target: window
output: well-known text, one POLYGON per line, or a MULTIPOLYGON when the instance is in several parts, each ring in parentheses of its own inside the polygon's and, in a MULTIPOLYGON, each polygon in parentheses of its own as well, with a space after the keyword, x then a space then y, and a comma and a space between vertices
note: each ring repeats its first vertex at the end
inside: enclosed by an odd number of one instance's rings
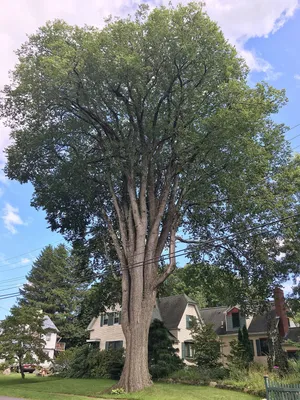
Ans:
POLYGON ((186 328, 189 329, 190 329, 193 321, 193 319, 196 318, 190 315, 186 315, 186 328))
POLYGON ((268 338, 261 338, 256 340, 257 356, 265 356, 269 354, 268 338))
POLYGON ((184 342, 184 358, 193 358, 194 356, 194 350, 193 343, 191 342, 184 342))
POLYGON ((233 328, 239 328, 240 326, 240 319, 239 312, 235 312, 237 313, 232 313, 232 322, 233 328))
POLYGON ((101 317, 100 322, 100 326, 110 326, 121 323, 121 313, 119 312, 114 312, 110 313, 102 314, 101 317))
POLYGON ((300 360, 299 359, 299 353, 296 351, 287 351, 287 355, 288 359, 300 360))
POLYGON ((45 337, 46 341, 50 341, 51 339, 51 333, 47 332, 49 333, 46 333, 45 337))
POLYGON ((105 346, 106 350, 116 350, 122 348, 123 348, 123 341, 108 341, 105 346))
POLYGON ((109 319, 108 314, 104 314, 103 317, 103 325, 108 325, 108 317, 109 319))
POLYGON ((120 314, 119 312, 115 312, 114 315, 113 323, 115 324, 119 324, 121 323, 121 319, 120 314))

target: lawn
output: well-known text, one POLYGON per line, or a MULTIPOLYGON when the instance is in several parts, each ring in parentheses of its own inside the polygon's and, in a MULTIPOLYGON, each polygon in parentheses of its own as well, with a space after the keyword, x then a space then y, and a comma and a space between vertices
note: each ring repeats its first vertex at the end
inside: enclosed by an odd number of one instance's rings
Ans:
POLYGON ((206 387, 189 386, 183 385, 156 384, 152 387, 144 391, 133 394, 128 394, 120 396, 102 395, 102 392, 110 387, 114 382, 110 380, 100 379, 63 379, 55 377, 36 377, 33 375, 26 375, 25 380, 20 379, 19 375, 14 374, 9 376, 0 376, 0 395, 17 397, 36 400, 91 400, 91 398, 109 397, 133 399, 140 400, 176 400, 180 398, 187 400, 257 400, 257 398, 249 395, 206 387))

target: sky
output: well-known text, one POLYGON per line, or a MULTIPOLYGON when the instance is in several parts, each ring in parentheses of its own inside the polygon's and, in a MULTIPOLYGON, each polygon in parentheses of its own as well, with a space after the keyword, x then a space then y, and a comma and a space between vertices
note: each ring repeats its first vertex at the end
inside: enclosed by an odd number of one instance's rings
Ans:
MULTIPOLYGON (((280 121, 291 127, 300 124, 300 114, 298 109, 300 102, 300 19, 300 0, 206 0, 206 10, 209 16, 219 24, 227 38, 245 59, 250 69, 249 85, 264 79, 277 88, 285 88, 289 99, 288 105, 275 116, 276 121, 280 121)), ((3 172, 5 161, 4 149, 9 144, 9 130, 0 122, 0 319, 5 316, 17 298, 3 298, 17 292, 19 287, 25 282, 25 276, 30 270, 32 263, 44 246, 49 244, 56 245, 63 241, 62 237, 48 228, 43 211, 37 211, 29 205, 33 191, 30 184, 21 185, 16 182, 7 180, 3 172)), ((1 0, 0 27, 0 89, 9 82, 8 73, 14 66, 17 60, 14 52, 26 39, 26 35, 33 33, 48 20, 63 19, 71 24, 82 25, 86 24, 101 27, 106 16, 124 16, 133 12, 141 1, 134 0, 46 0, 1 0)), ((286 136, 295 151, 300 150, 300 125, 288 132, 286 136)), ((169 0, 144 0, 151 7, 169 4, 169 0)), ((285 285, 286 292, 290 291, 291 281, 285 285)), ((179 1, 172 0, 175 6, 179 1)))

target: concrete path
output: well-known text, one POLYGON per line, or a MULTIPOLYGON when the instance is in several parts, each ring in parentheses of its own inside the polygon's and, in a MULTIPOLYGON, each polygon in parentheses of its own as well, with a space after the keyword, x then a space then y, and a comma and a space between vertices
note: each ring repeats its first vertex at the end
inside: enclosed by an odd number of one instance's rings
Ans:
POLYGON ((23 400, 25 399, 16 398, 12 397, 0 396, 0 400, 23 400))

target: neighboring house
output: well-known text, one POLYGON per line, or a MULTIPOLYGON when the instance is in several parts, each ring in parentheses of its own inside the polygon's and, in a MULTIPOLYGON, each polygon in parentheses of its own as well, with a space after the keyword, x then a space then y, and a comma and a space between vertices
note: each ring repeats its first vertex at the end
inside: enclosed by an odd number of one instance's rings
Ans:
MULTIPOLYGON (((230 342, 238 337, 238 331, 246 325, 253 345, 254 355, 254 361, 265 364, 267 363, 268 345, 268 320, 277 329, 284 340, 283 346, 289 357, 294 356, 298 350, 290 341, 300 342, 300 327, 296 327, 294 323, 287 316, 283 291, 276 287, 273 309, 266 314, 246 317, 241 312, 239 306, 231 307, 224 306, 199 309, 195 301, 184 295, 178 295, 157 299, 152 318, 161 320, 169 331, 174 343, 174 347, 178 349, 178 355, 188 363, 193 361, 193 340, 189 328, 194 317, 202 324, 212 324, 221 341, 222 363, 226 365, 227 357, 231 351, 230 342)), ((90 337, 87 342, 93 343, 102 350, 111 348, 116 349, 126 347, 125 338, 121 326, 121 310, 118 305, 114 310, 109 310, 105 313, 92 320, 87 329, 90 333, 90 337)))
MULTIPOLYGON (((178 349, 179 356, 187 361, 192 360, 193 356, 192 339, 189 328, 193 317, 201 321, 200 311, 195 301, 183 294, 158 299, 153 311, 152 320, 157 319, 161 320, 169 331, 170 335, 174 342, 174 347, 178 349)), ((118 305, 114 310, 107 310, 107 312, 102 314, 97 317, 92 319, 87 329, 90 333, 90 337, 86 342, 93 343, 102 350, 107 349, 116 349, 126 347, 126 341, 121 326, 121 310, 118 305)))
POLYGON ((49 357, 52 361, 54 358, 58 340, 58 329, 50 318, 50 317, 46 315, 44 319, 43 326, 44 331, 45 329, 45 335, 43 335, 43 339, 44 339, 46 343, 44 349, 44 351, 49 357))
POLYGON ((226 365, 226 357, 230 352, 230 342, 237 338, 239 329, 246 325, 249 334, 249 338, 252 342, 254 354, 254 361, 263 364, 267 364, 268 344, 268 324, 270 324, 278 330, 283 339, 283 347, 288 353, 288 357, 293 357, 299 349, 290 343, 290 341, 300 342, 300 328, 295 326, 292 320, 288 319, 283 291, 279 288, 275 288, 273 309, 265 314, 246 317, 241 313, 239 307, 218 307, 202 309, 200 311, 202 318, 205 324, 212 323, 220 339, 222 351, 222 362, 226 365))

